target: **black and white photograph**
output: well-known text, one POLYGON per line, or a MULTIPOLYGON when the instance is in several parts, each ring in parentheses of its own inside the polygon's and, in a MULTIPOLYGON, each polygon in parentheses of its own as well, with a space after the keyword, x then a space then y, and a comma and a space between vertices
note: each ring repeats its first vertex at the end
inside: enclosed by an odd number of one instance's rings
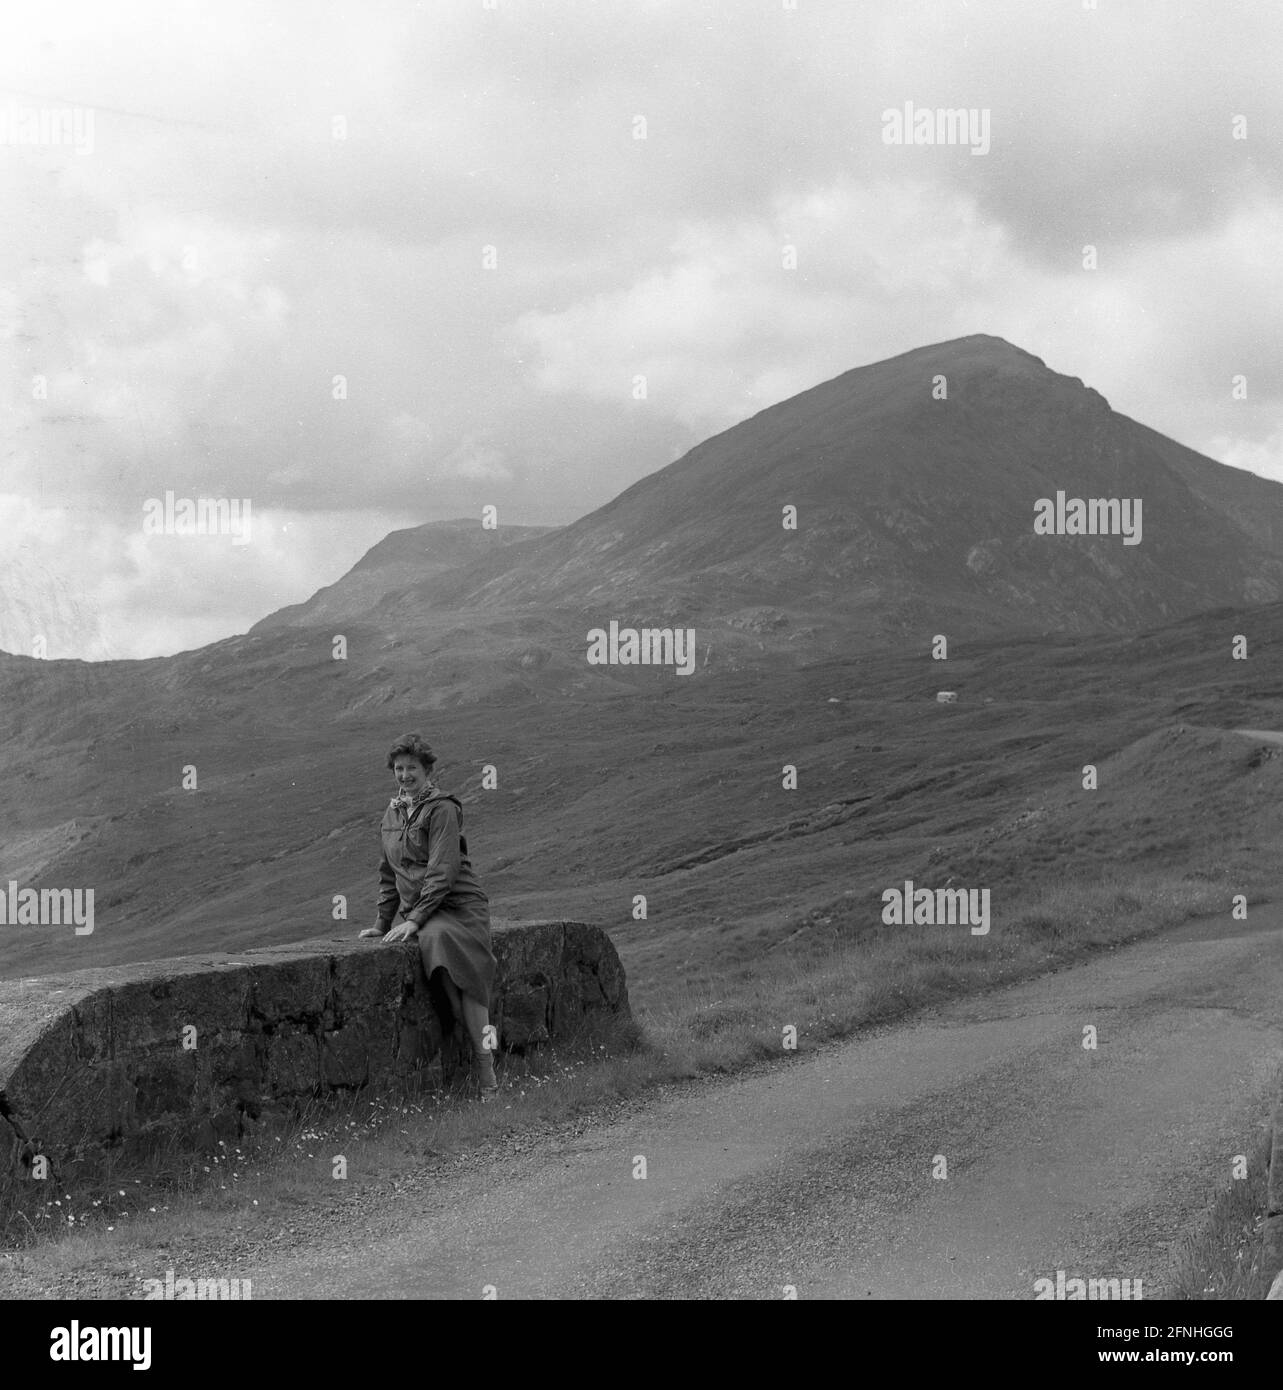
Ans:
POLYGON ((1250 1363, 1283 1283, 1283 9, 1254 0, 4 0, 0 14, 0 1314, 34 1373, 73 1360, 184 1375, 257 1326, 332 1369, 316 1302, 352 1309, 354 1355, 386 1302, 818 1302, 954 1305, 880 1315, 865 1334, 875 1354, 954 1367, 982 1303, 1093 1303, 1004 1317, 968 1352, 1007 1366, 1250 1363))

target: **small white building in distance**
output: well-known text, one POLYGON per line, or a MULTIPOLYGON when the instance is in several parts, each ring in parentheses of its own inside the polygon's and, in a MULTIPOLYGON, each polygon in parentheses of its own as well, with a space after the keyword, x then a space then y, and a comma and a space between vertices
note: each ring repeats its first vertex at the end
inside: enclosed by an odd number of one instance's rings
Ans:
POLYGON ((950 691, 938 691, 936 698, 938 703, 954 703, 958 700, 956 692, 950 691))

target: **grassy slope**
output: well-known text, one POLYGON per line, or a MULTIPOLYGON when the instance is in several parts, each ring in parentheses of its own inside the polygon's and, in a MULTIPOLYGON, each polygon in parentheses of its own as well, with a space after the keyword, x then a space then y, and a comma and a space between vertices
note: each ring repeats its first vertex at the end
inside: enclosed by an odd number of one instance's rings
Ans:
MULTIPOLYGON (((1277 763, 1219 727, 1283 727, 1283 607, 1198 619, 1147 637, 961 645, 946 663, 896 651, 797 669, 770 662, 751 672, 685 680, 661 673, 634 687, 606 681, 587 694, 547 689, 504 709, 479 701, 428 712, 395 660, 412 672, 419 654, 401 648, 380 657, 392 695, 373 710, 349 708, 368 678, 328 659, 328 645, 285 649, 270 641, 237 667, 162 673, 173 689, 147 689, 129 728, 98 731, 91 713, 70 724, 46 706, 4 756, 5 848, 10 862, 54 856, 25 882, 96 887, 96 933, 82 938, 60 928, 4 928, 0 966, 6 975, 293 939, 329 929, 332 895, 348 895, 354 925, 363 924, 372 904, 377 818, 388 789, 380 752, 394 732, 418 724, 442 747, 441 782, 462 793, 474 862, 501 916, 571 915, 601 922, 617 937, 636 1000, 661 999, 675 982, 708 981, 790 939, 789 951, 846 940, 877 925, 882 889, 904 881, 991 887, 997 924, 1055 882, 1107 871, 1186 872, 1196 856, 1213 855, 1258 888, 1273 871, 1253 850, 1278 832, 1277 763), (1230 661, 1230 638, 1246 628, 1251 660, 1230 661), (178 784, 183 765, 197 766, 200 789, 185 793, 178 784), (1081 790, 1081 767, 1099 765, 1100 790, 1081 790), (932 696, 940 685, 959 690, 959 704, 938 707, 932 696), (480 790, 481 766, 498 767, 498 789, 480 790), (798 766, 798 790, 782 789, 783 764, 798 766), (647 896, 647 920, 632 921, 633 896, 647 896)), ((67 684, 67 708, 112 710, 102 672, 49 665, 67 684)))

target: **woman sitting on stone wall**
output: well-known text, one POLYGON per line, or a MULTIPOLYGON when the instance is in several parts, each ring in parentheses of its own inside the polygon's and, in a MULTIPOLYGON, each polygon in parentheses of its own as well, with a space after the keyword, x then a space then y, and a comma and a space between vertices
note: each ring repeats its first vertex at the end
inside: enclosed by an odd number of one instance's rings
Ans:
POLYGON ((483 1102, 492 1099, 498 1089, 491 1050, 485 1045, 489 1003, 497 966, 491 947, 488 898, 473 875, 462 830, 462 804, 430 780, 436 757, 419 733, 409 733, 400 738, 389 751, 387 762, 400 788, 384 813, 381 828, 383 854, 381 862, 377 922, 359 934, 389 942, 417 939, 427 981, 440 971, 439 983, 452 1007, 456 1030, 461 1028, 470 1044, 483 1102))

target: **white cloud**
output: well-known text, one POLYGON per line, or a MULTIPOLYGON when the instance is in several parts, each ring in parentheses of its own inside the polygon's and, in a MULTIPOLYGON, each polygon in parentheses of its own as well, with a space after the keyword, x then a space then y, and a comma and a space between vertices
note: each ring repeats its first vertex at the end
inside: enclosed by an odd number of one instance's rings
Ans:
POLYGON ((464 438, 438 461, 430 461, 428 467, 432 476, 474 479, 510 479, 512 473, 506 462, 504 452, 486 441, 482 435, 471 434, 464 438))
MULTIPOLYGON (((862 362, 893 354, 930 340, 972 332, 1011 282, 1012 264, 1002 229, 981 222, 970 200, 921 183, 860 185, 844 182, 796 200, 782 200, 768 216, 751 222, 685 227, 673 243, 671 266, 610 294, 596 295, 558 311, 523 314, 510 330, 514 347, 537 358, 534 380, 542 389, 628 403, 635 375, 647 377, 647 406, 696 429, 717 430, 862 362), (906 296, 920 306, 911 316, 904 313, 906 296), (796 253, 796 269, 786 268, 786 252, 796 253)), ((1019 283, 1026 288, 1036 273, 1019 268, 1019 283)))
POLYGON ((1246 440, 1230 436, 1214 436, 1205 447, 1218 460, 1232 466, 1253 472, 1277 482, 1283 483, 1283 428, 1278 428, 1263 440, 1246 440))

